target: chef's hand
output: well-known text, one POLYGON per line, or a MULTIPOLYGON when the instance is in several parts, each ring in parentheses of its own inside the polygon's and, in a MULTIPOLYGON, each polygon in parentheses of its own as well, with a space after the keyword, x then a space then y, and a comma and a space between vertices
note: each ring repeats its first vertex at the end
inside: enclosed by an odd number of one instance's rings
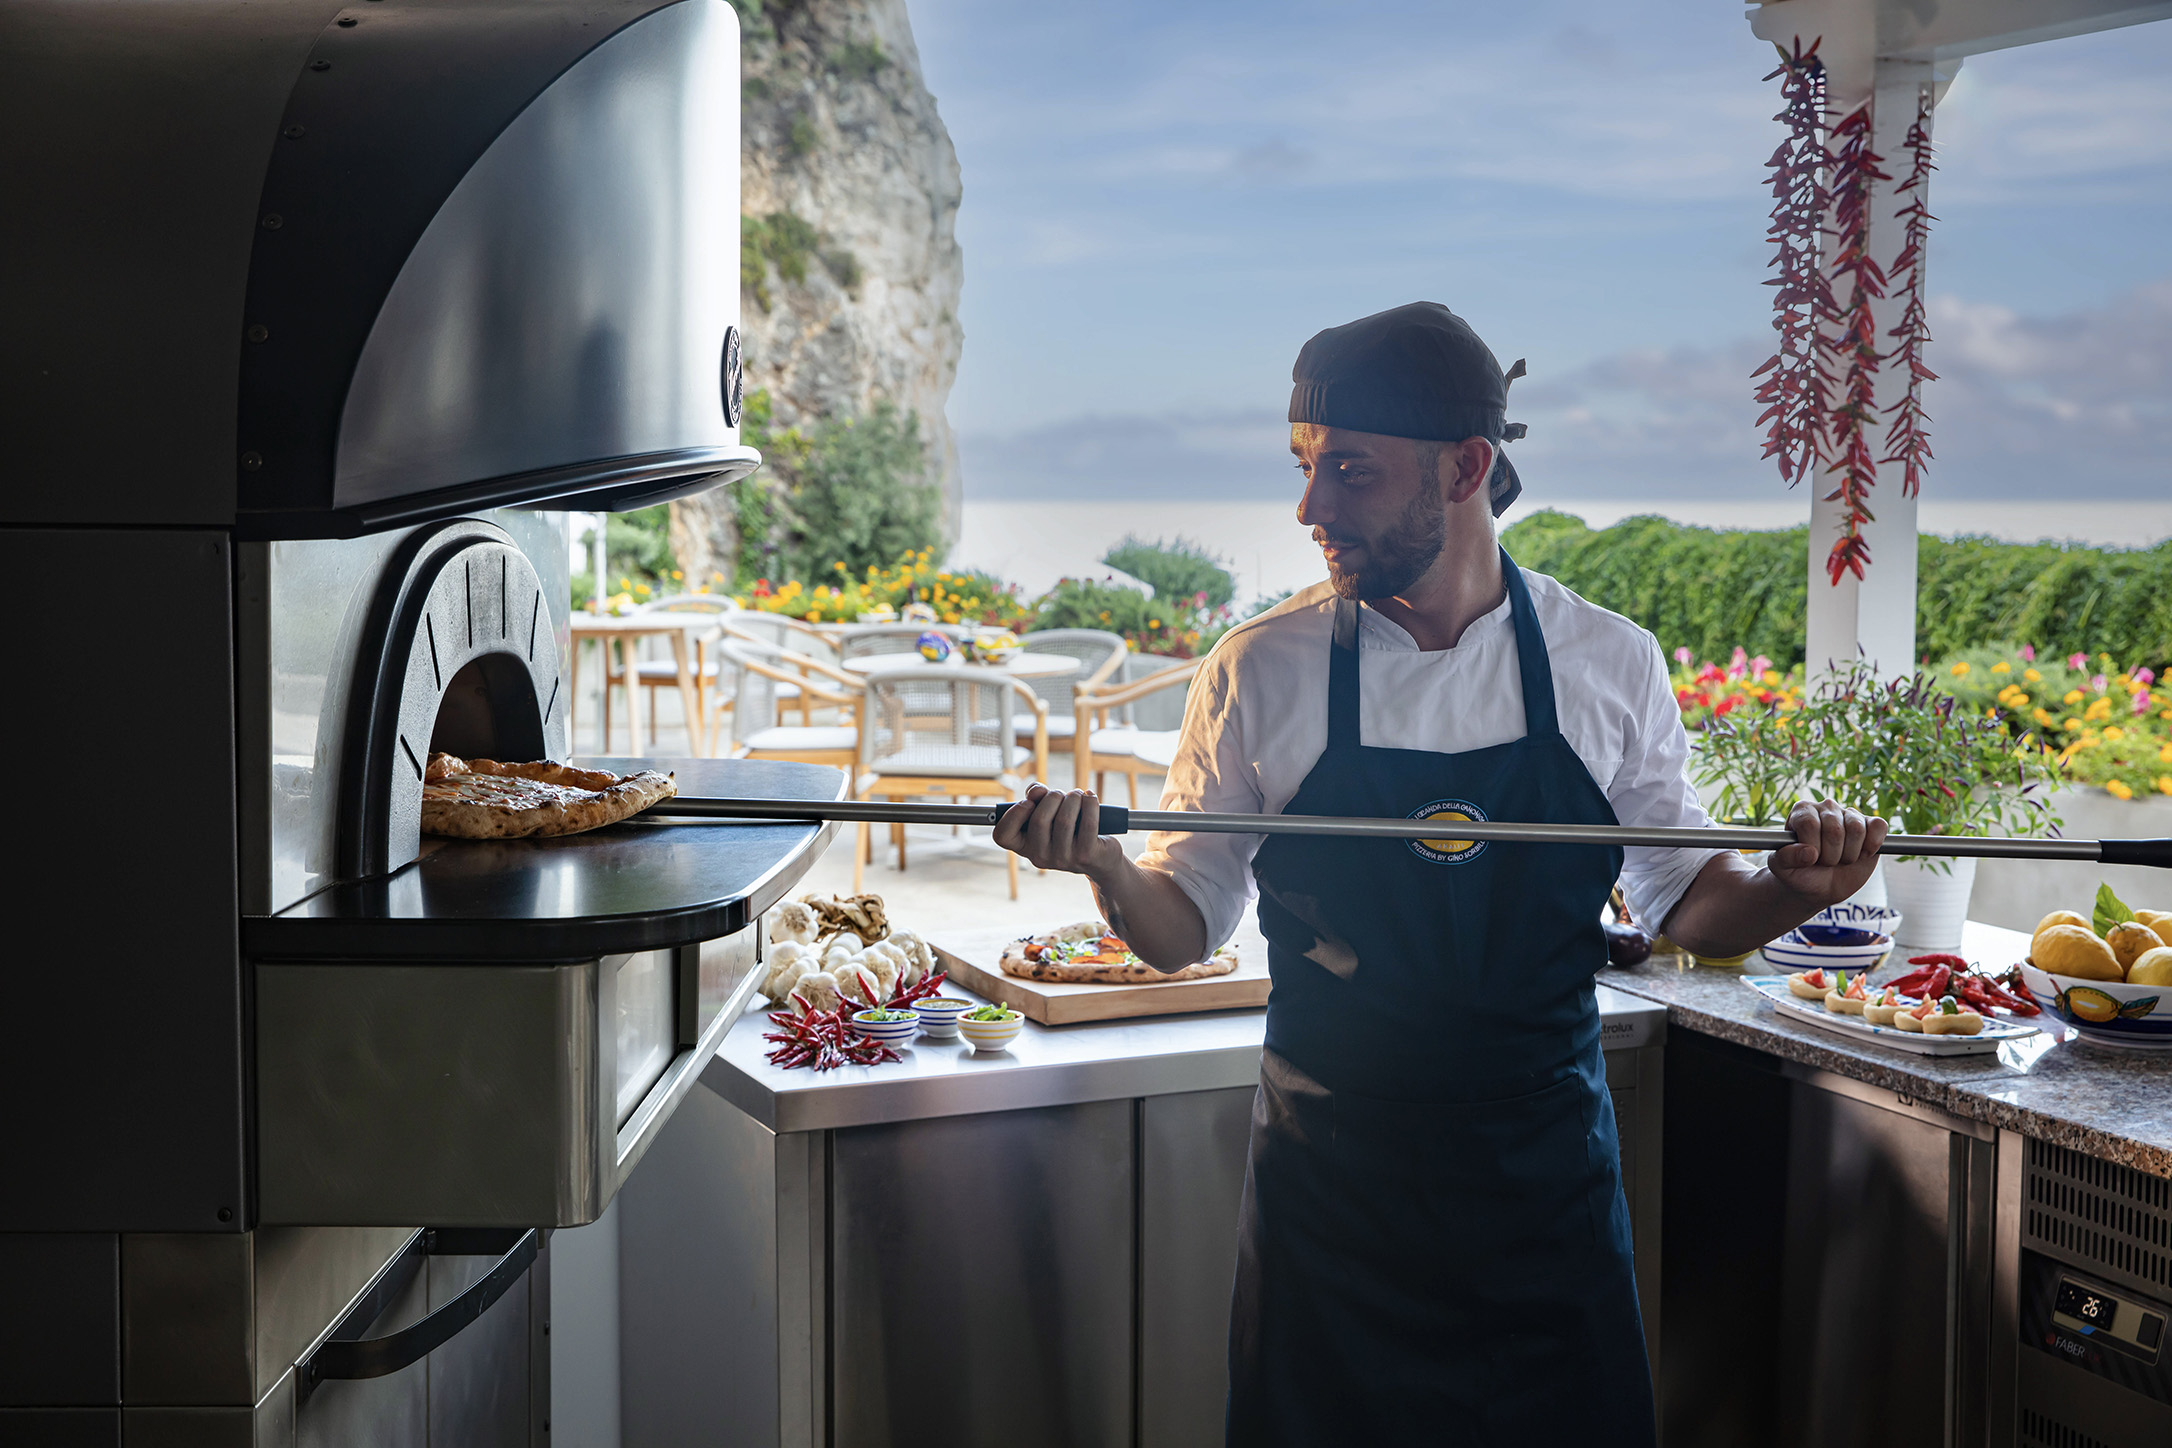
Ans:
POLYGON ((1782 885, 1819 909, 1852 896, 1866 884, 1877 865, 1877 853, 1888 832, 1887 822, 1829 800, 1795 803, 1786 823, 1798 842, 1774 851, 1767 866, 1782 885))
POLYGON ((999 819, 992 834, 996 843, 1025 857, 1037 867, 1081 874, 1102 881, 1127 861, 1119 840, 1098 835, 1098 798, 1089 790, 1053 791, 1038 783, 1029 786, 1024 799, 1011 806, 999 819))

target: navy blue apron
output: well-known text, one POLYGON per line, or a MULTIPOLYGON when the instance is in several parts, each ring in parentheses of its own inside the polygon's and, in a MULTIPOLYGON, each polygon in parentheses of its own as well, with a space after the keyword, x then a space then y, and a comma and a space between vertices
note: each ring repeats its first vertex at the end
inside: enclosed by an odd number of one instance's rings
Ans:
POLYGON ((1328 745, 1284 813, 1444 819, 1442 838, 1423 842, 1268 836, 1253 862, 1273 982, 1244 1196, 1230 1335, 1230 1445, 1653 1445, 1654 1405, 1634 1287, 1613 1113, 1604 1082, 1593 975, 1607 958, 1599 914, 1622 863, 1615 847, 1476 843, 1453 837, 1455 818, 1616 824, 1609 801, 1559 731, 1548 652, 1521 574, 1503 553, 1527 721, 1524 739, 1454 755, 1362 745, 1356 604, 1338 600, 1330 656, 1328 745))

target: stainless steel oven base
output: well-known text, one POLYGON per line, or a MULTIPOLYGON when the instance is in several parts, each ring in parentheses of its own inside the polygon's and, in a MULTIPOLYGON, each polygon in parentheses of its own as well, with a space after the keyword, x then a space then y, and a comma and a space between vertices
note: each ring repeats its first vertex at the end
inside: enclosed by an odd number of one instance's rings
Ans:
POLYGON ((757 984, 758 926, 718 942, 554 965, 318 963, 256 965, 260 1222, 341 1220, 364 1224, 577 1226, 598 1217, 692 1083, 757 984))

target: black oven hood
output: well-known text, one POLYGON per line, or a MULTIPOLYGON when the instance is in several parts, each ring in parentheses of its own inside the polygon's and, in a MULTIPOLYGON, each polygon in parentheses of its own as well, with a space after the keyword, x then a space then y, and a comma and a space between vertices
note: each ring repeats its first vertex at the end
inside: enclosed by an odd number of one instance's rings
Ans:
POLYGON ((738 29, 723 0, 111 0, 11 0, 0 14, 0 185, 11 217, 0 238, 9 291, 0 356, 0 430, 11 442, 0 521, 53 525, 202 524, 261 539, 349 537, 500 506, 635 508, 744 476, 761 460, 737 438, 738 29))

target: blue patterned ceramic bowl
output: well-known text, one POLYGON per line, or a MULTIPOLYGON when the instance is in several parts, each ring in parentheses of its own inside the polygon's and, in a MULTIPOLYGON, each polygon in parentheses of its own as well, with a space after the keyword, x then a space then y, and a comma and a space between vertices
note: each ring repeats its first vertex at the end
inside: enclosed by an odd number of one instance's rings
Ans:
POLYGON ((885 1012, 865 1011, 856 1013, 851 1017, 855 1030, 862 1036, 886 1045, 896 1046, 908 1043, 919 1030, 920 1014, 914 1010, 885 1012), (883 1020, 873 1019, 880 1014, 898 1015, 905 1018, 896 1020, 883 1020))
POLYGON ((1846 970, 1852 974, 1875 970, 1894 948, 1891 935, 1849 926, 1823 925, 1810 922, 1763 946, 1762 955, 1776 968, 1791 972, 1815 969, 1846 970))

